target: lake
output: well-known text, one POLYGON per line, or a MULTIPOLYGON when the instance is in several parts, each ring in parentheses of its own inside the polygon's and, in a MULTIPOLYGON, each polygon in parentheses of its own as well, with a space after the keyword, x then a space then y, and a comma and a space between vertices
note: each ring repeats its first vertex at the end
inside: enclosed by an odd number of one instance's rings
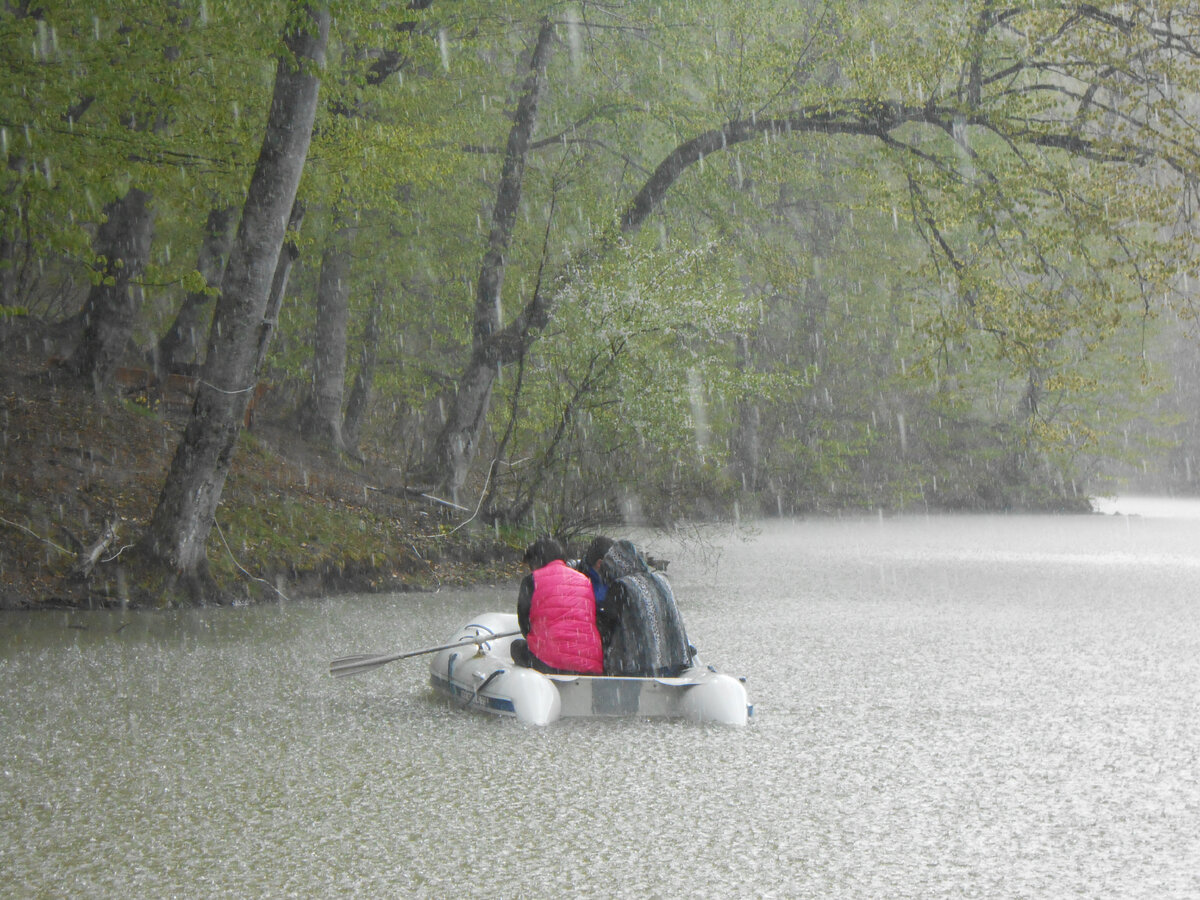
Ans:
POLYGON ((745 678, 756 713, 746 729, 648 720, 566 720, 541 729, 455 709, 430 695, 426 657, 396 662, 354 679, 330 679, 328 660, 347 653, 408 650, 441 644, 477 611, 513 608, 517 586, 168 613, 58 612, 0 615, 0 894, 7 897, 542 897, 1061 898, 1194 898, 1200 895, 1200 507, 1180 501, 1108 508, 1136 515, 879 517, 763 523, 749 535, 713 532, 649 538, 643 546, 665 559, 691 636, 706 663, 745 678))

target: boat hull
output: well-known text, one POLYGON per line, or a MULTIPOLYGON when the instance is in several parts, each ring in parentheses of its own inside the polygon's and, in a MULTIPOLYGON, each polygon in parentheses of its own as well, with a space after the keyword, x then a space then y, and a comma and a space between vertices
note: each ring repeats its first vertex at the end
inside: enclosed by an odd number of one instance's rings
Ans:
MULTIPOLYGON (((431 659, 430 678, 434 690, 466 708, 513 717, 528 724, 545 725, 564 717, 594 717, 617 716, 681 718, 697 721, 744 726, 752 714, 743 681, 698 664, 676 677, 651 678, 571 675, 547 675, 513 664, 510 649, 514 637, 502 637, 489 641, 441 650, 431 659)), ((489 613, 475 618, 461 629, 452 642, 465 641, 518 630, 515 614, 489 613)))

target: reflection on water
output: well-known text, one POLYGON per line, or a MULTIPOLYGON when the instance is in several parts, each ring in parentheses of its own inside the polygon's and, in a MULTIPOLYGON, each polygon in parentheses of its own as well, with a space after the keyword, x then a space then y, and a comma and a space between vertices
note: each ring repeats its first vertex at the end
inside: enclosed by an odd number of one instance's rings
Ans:
POLYGON ((159 615, 49 613, 0 617, 0 894, 7 896, 442 896, 1115 897, 1183 898, 1200 896, 1200 606, 1200 521, 1151 516, 864 519, 767 525, 753 539, 728 538, 702 546, 654 542, 655 555, 666 555, 691 636, 707 662, 748 677, 756 720, 743 730, 654 721, 564 721, 543 730, 458 711, 431 698, 423 658, 394 663, 359 678, 336 681, 326 675, 328 659, 351 652, 413 649, 440 643, 474 612, 511 606, 516 588, 159 615))

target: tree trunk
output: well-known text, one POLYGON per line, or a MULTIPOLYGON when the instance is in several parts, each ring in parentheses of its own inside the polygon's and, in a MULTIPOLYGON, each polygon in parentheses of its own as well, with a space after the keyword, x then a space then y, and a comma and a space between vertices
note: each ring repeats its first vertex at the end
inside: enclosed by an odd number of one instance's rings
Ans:
POLYGON ((352 455, 358 456, 363 420, 370 400, 377 357, 384 289, 377 284, 372 306, 363 334, 360 361, 346 405, 345 417, 342 426, 342 434, 346 451, 352 455))
POLYGON ((155 513, 139 547, 153 565, 164 567, 169 574, 166 590, 169 596, 182 588, 194 603, 216 597, 208 572, 205 545, 232 459, 245 408, 253 390, 264 314, 311 137, 329 23, 328 7, 297 4, 282 38, 287 51, 281 53, 264 139, 214 312, 205 361, 192 413, 176 452, 155 513))
POLYGON ((539 31, 507 144, 488 241, 476 287, 472 354, 466 371, 461 379, 445 423, 434 444, 425 468, 441 488, 446 489, 455 497, 465 480, 477 449, 490 402, 493 385, 502 356, 509 356, 502 345, 510 336, 500 331, 500 301, 505 272, 505 254, 508 249, 521 197, 524 171, 531 137, 538 120, 539 105, 545 89, 546 70, 554 45, 554 26, 545 22, 539 31))
POLYGON ((82 315, 83 331, 80 341, 64 365, 73 375, 90 380, 96 393, 102 393, 108 389, 114 372, 131 338, 141 290, 136 284, 144 271, 149 255, 153 229, 153 214, 148 193, 135 188, 105 207, 106 220, 98 230, 95 242, 96 254, 105 260, 101 281, 90 289, 82 315))
POLYGON ((346 369, 347 335, 349 312, 349 284, 350 256, 347 230, 339 228, 323 255, 317 295, 317 311, 314 341, 312 383, 300 410, 300 433, 305 440, 340 452, 345 450, 341 427, 346 369))
MULTIPOLYGON (((256 382, 264 370, 266 358, 290 277, 291 270, 299 256, 299 248, 294 239, 287 239, 281 250, 273 277, 266 309, 260 326, 254 375, 256 382)), ((306 210, 303 204, 297 201, 293 204, 287 227, 287 234, 298 234, 302 225, 306 210)))
MULTIPOLYGON (((755 492, 761 489, 761 415, 758 397, 743 397, 737 403, 737 423, 733 456, 736 473, 740 476, 744 491, 755 492)), ((748 335, 738 333, 736 340, 738 371, 752 373, 754 366, 748 335)))
MULTIPOLYGON (((153 364, 160 377, 166 373, 182 371, 198 363, 199 335, 204 328, 204 312, 213 296, 203 291, 195 291, 186 296, 174 320, 160 339, 155 350, 153 364)), ((211 210, 206 221, 205 234, 197 260, 197 270, 210 288, 219 287, 224 267, 233 239, 234 208, 227 207, 211 210)))
POLYGON ((18 262, 18 243, 4 235, 0 235, 0 310, 17 307, 18 286, 20 279, 20 272, 18 262))

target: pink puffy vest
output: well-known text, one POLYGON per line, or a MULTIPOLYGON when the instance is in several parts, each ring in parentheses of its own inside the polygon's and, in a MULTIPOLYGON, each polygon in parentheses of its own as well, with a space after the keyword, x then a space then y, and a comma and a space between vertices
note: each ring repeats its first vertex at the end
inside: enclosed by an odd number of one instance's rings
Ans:
POLYGON ((597 628, 595 602, 591 582, 587 576, 569 567, 562 560, 555 560, 533 572, 534 587, 529 616, 529 632, 526 636, 529 650, 546 664, 557 669, 586 674, 601 674, 603 670, 603 653, 597 628))

